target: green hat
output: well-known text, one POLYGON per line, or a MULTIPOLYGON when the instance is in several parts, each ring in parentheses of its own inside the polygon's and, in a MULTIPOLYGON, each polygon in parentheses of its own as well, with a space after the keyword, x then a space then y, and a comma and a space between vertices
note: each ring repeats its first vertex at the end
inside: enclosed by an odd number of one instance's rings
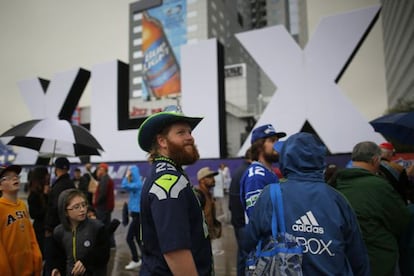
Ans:
POLYGON ((180 122, 184 122, 189 124, 192 130, 196 127, 203 118, 201 117, 188 117, 181 113, 173 111, 165 111, 153 114, 146 119, 141 125, 138 131, 138 144, 144 151, 149 152, 155 137, 158 134, 166 127, 174 123, 180 122))

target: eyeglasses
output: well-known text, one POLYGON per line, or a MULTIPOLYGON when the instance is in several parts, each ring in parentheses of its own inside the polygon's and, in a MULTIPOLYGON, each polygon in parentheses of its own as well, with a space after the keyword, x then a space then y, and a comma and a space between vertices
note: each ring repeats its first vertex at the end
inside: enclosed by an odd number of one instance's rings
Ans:
POLYGON ((87 208, 88 205, 85 201, 74 205, 70 208, 65 209, 67 210, 73 210, 78 211, 82 208, 87 208))
POLYGON ((21 176, 19 175, 15 175, 11 176, 3 176, 0 180, 1 181, 8 181, 13 180, 15 179, 20 180, 21 176))

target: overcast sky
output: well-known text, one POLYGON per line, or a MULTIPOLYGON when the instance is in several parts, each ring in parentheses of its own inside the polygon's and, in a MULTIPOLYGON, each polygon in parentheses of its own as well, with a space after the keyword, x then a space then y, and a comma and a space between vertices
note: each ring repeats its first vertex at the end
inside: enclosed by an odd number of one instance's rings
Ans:
MULTIPOLYGON (((73 0, 69 1, 43 0, 34 1, 28 0, 11 1, 7 0, 0 0, 0 33, 1 37, 0 52, 0 76, 1 94, 0 107, 1 111, 0 124, 0 133, 15 125, 27 120, 32 119, 28 109, 23 101, 17 86, 18 81, 39 77, 49 79, 55 74, 80 67, 90 70, 94 65, 118 59, 128 64, 128 18, 129 4, 135 1, 123 0, 73 0)), ((340 85, 343 91, 351 100, 364 117, 369 120, 381 115, 386 110, 386 94, 381 21, 378 21, 370 34, 341 80, 340 85)), ((372 5, 379 1, 357 0, 308 0, 309 38, 321 17, 372 5)), ((91 105, 88 88, 81 100, 80 106, 87 106, 91 105)))

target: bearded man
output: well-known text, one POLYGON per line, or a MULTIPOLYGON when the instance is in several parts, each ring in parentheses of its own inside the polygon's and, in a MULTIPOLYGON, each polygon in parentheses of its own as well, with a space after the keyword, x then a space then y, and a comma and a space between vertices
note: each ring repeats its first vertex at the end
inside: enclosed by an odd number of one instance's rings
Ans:
POLYGON ((244 207, 245 212, 249 218, 253 212, 254 206, 260 194, 265 186, 272 183, 276 183, 280 180, 272 167, 273 163, 278 161, 279 154, 274 148, 275 143, 281 138, 285 137, 287 133, 281 132, 276 132, 274 128, 270 123, 266 125, 260 126, 254 129, 251 136, 251 158, 253 162, 249 166, 244 173, 240 181, 240 193, 241 201, 244 207))
POLYGON ((188 177, 181 166, 195 163, 200 158, 192 135, 192 131, 202 119, 197 117, 186 117, 181 112, 164 111, 152 115, 143 122, 138 133, 138 144, 145 151, 149 153, 149 160, 151 164, 151 171, 143 186, 141 197, 142 241, 143 239, 142 266, 139 275, 214 275, 211 245, 208 233, 208 229, 204 219, 202 210, 188 177))

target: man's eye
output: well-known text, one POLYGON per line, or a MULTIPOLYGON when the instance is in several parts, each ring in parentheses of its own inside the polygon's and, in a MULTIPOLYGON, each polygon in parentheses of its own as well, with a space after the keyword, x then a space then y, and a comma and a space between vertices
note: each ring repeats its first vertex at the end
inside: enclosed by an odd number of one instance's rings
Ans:
POLYGON ((188 133, 189 134, 191 134, 191 131, 185 130, 181 130, 177 132, 177 134, 182 135, 184 135, 188 133))

